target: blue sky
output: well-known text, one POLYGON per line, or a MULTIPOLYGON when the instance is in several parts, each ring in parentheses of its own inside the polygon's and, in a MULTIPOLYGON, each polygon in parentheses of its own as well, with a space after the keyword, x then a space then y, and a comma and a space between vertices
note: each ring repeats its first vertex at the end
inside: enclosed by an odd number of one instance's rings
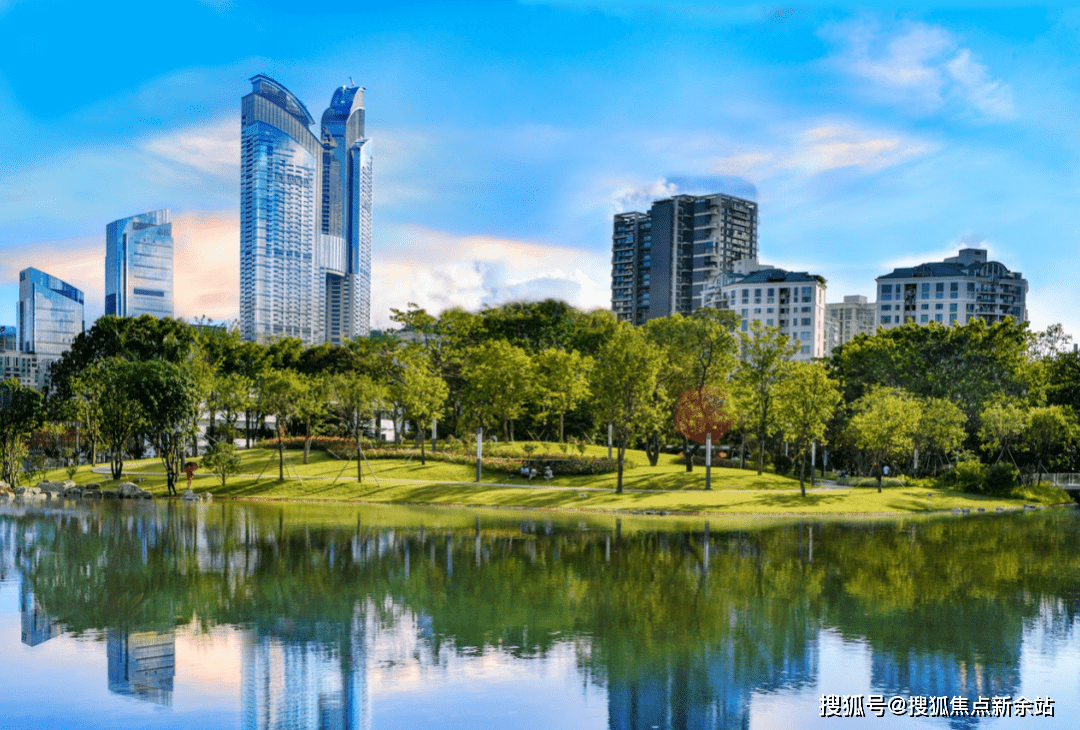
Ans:
POLYGON ((367 126, 375 157, 373 324, 386 326, 389 309, 412 301, 436 310, 456 304, 472 309, 517 298, 558 296, 584 308, 609 305, 611 215, 673 193, 723 191, 759 201, 761 260, 826 276, 829 302, 853 293, 873 297, 873 279, 897 266, 940 259, 964 245, 979 245, 1030 281, 1029 314, 1037 329, 1059 321, 1080 335, 1080 285, 1075 276, 1080 226, 1080 11, 1066 9, 770 7, 652 2, 315 3, 187 2, 86 4, 0 0, 0 306, 0 324, 14 322, 18 270, 33 264, 85 290, 88 321, 103 312, 104 228, 109 221, 162 206, 172 209, 177 247, 177 310, 182 316, 236 317, 238 280, 239 104, 254 73, 268 73, 296 93, 318 119, 336 87, 351 79, 366 88, 367 126))

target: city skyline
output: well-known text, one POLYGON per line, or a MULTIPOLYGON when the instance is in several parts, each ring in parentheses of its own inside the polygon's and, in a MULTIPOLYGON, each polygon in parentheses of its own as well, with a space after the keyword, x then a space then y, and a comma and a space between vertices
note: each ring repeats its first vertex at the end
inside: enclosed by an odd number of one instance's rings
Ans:
POLYGON ((372 268, 372 326, 389 325, 389 309, 414 301, 433 310, 554 296, 586 308, 610 306, 610 217, 671 195, 722 192, 758 202, 760 256, 778 267, 825 275, 829 303, 860 294, 874 300, 874 279, 895 268, 940 260, 964 246, 980 246, 1030 280, 1028 308, 1035 329, 1060 321, 1075 335, 1080 327, 1069 267, 1077 221, 1075 44, 1080 14, 1065 10, 877 10, 686 7, 658 13, 641 4, 546 3, 383 8, 293 13, 242 3, 175 3, 147 10, 147 19, 178 31, 149 62, 137 64, 95 42, 87 29, 114 22, 123 8, 80 9, 56 19, 41 2, 3 4, 0 18, 15 40, 0 52, 0 98, 8 109, 0 149, 8 163, 0 176, 0 310, 14 311, 18 271, 33 265, 85 290, 88 323, 104 312, 104 283, 78 273, 103 270, 103 225, 138 210, 172 208, 176 241, 176 315, 238 318, 240 133, 236 102, 251 75, 264 71, 313 102, 355 77, 371 94, 370 135, 380 141, 372 268), (55 104, 55 81, 77 60, 86 83, 62 105, 55 104), (32 64, 20 63, 47 35, 57 54, 32 64), (37 139, 56 139, 43 156, 37 139), (62 134, 77 122, 79 135, 62 134))

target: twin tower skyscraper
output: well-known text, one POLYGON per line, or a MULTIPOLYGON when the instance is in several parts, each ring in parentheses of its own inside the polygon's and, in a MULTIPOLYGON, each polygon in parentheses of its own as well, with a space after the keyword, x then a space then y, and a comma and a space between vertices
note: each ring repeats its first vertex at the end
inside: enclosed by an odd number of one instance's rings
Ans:
POLYGON ((310 129, 315 121, 301 101, 276 80, 262 74, 251 77, 252 92, 242 98, 240 328, 243 340, 263 342, 283 337, 297 337, 307 345, 342 342, 348 338, 368 335, 370 327, 372 208, 372 168, 371 141, 365 137, 363 88, 350 85, 335 89, 330 105, 322 115, 320 137, 310 129))

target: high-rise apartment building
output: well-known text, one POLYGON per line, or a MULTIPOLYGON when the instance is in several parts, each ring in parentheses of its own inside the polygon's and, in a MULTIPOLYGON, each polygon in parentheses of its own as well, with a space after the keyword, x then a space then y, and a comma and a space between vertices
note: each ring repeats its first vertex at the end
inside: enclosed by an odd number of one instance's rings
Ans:
POLYGON ((676 313, 687 315, 703 305, 702 292, 706 282, 720 272, 731 271, 735 261, 757 257, 757 203, 722 194, 701 196, 679 195, 653 203, 648 214, 637 212, 618 214, 614 219, 612 273, 612 309, 619 320, 641 324, 648 320, 676 313))
POLYGON ((172 317, 174 313, 174 251, 169 209, 163 209, 141 214, 108 223, 106 233, 105 288, 106 293, 105 314, 128 317, 150 314, 156 317, 172 317))
POLYGON ((792 272, 761 264, 754 259, 745 259, 733 264, 733 271, 720 273, 707 282, 704 292, 704 306, 732 310, 740 316, 740 329, 744 332, 750 331, 750 322, 757 320, 762 326, 779 328, 798 348, 792 358, 807 361, 825 356, 825 302, 826 282, 823 277, 805 272, 792 272))
POLYGON ((355 86, 337 88, 323 117, 319 137, 310 128, 315 121, 299 99, 279 83, 264 74, 251 77, 252 92, 242 99, 241 239, 241 335, 245 340, 262 342, 282 337, 297 337, 309 345, 368 335, 370 323, 370 284, 372 181, 371 141, 365 137, 363 89, 355 86))
POLYGON ((843 296, 843 303, 827 303, 825 309, 825 356, 830 355, 835 348, 850 341, 859 334, 873 335, 876 330, 876 303, 867 301, 866 296, 856 295, 843 296))
POLYGON ((1020 272, 1011 272, 1001 263, 987 260, 986 250, 969 248, 960 250, 958 256, 948 258, 941 262, 925 263, 915 267, 902 267, 876 279, 878 295, 878 324, 887 330, 908 322, 925 325, 931 322, 946 324, 965 324, 972 319, 979 318, 989 323, 999 322, 1009 317, 1022 321, 1027 321, 1026 298, 1028 284, 1020 272))

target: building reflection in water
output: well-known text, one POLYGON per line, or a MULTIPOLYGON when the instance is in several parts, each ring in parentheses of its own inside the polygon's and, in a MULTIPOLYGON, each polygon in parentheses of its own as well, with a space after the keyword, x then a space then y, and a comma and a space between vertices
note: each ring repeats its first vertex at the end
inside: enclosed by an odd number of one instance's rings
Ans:
POLYGON ((370 730, 370 716, 365 631, 362 616, 353 619, 351 627, 320 623, 279 622, 270 630, 252 628, 244 638, 242 690, 242 729, 247 730, 284 730, 294 728, 309 728, 313 730, 370 730))
POLYGON ((63 633, 63 626, 42 610, 34 596, 28 580, 24 578, 20 583, 21 640, 23 644, 33 647, 43 643, 63 633))
POLYGON ((127 633, 117 629, 109 629, 107 644, 108 670, 108 687, 110 692, 133 697, 156 704, 171 705, 176 665, 175 658, 175 635, 172 630, 165 632, 137 632, 127 633))

